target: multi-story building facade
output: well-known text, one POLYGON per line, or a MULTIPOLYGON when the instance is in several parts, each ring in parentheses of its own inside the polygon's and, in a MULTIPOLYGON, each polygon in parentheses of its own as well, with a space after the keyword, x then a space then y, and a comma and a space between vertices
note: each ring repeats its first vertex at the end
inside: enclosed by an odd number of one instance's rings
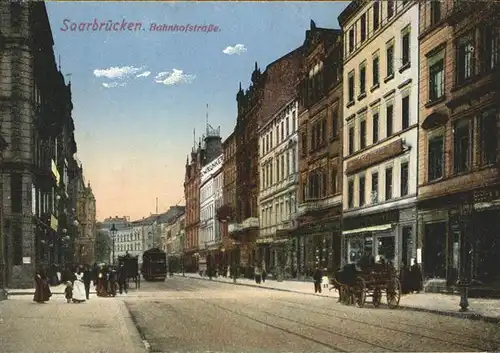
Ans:
POLYGON ((498 285, 500 281, 498 262, 500 258, 499 225, 500 186, 499 163, 499 138, 500 134, 499 113, 500 103, 498 86, 500 61, 500 34, 498 23, 500 13, 499 4, 475 2, 446 1, 420 2, 420 116, 419 178, 419 236, 417 246, 422 250, 421 255, 424 277, 442 279, 442 283, 453 284, 461 274, 467 280, 475 279, 488 286, 498 285))
POLYGON ((4 235, 5 264, 4 273, 7 286, 31 288, 34 268, 38 265, 60 264, 64 262, 63 233, 59 220, 68 201, 64 192, 64 184, 60 176, 65 174, 61 166, 61 157, 67 152, 76 152, 76 144, 69 131, 67 142, 63 140, 64 130, 71 120, 71 101, 70 88, 66 83, 54 60, 53 40, 44 2, 31 3, 13 2, 0 4, 1 21, 0 30, 4 39, 3 58, 1 65, 2 74, 0 85, 2 120, 1 131, 8 145, 5 151, 2 170, 4 225, 2 230, 4 235))
POLYGON ((193 148, 191 155, 191 162, 187 161, 186 166, 184 189, 186 204, 186 234, 184 247, 185 255, 183 260, 185 261, 184 268, 189 271, 198 271, 199 263, 206 264, 206 251, 200 252, 200 244, 204 244, 200 237, 200 192, 201 180, 200 176, 202 168, 217 158, 222 152, 222 140, 220 136, 220 127, 214 129, 207 123, 206 134, 201 137, 197 148, 193 148))
POLYGON ((74 251, 76 255, 75 259, 77 263, 85 265, 92 265, 95 261, 95 240, 96 218, 96 200, 89 182, 86 187, 82 182, 83 186, 79 191, 76 210, 76 216, 78 220, 80 233, 76 237, 74 245, 75 245, 74 251))
POLYGON ((170 222, 167 227, 166 232, 166 246, 164 251, 167 253, 168 261, 168 265, 169 271, 173 273, 177 273, 182 271, 182 265, 181 267, 183 250, 182 248, 184 233, 184 227, 185 215, 181 214, 170 222))
MULTIPOLYGON (((287 256, 281 250, 288 241, 295 226, 295 217, 297 209, 298 167, 298 101, 294 97, 286 104, 273 116, 267 122, 263 122, 259 130, 259 151, 260 185, 259 199, 260 215, 260 225, 258 241, 260 252, 258 261, 262 263, 266 270, 272 272, 287 265, 287 256)), ((289 92, 294 96, 296 92, 289 92)))
POLYGON ((306 32, 305 40, 303 44, 304 54, 300 77, 298 130, 299 128, 299 170, 300 174, 299 189, 298 226, 294 243, 295 254, 292 265, 293 273, 300 277, 311 276, 316 266, 332 272, 340 262, 340 244, 342 173, 342 79, 342 32, 337 29, 318 28, 312 20, 311 27, 306 32))
POLYGON ((201 259, 206 259, 206 266, 212 266, 219 262, 220 251, 222 246, 221 228, 217 218, 217 209, 222 206, 223 177, 222 168, 225 155, 221 154, 214 160, 209 163, 201 169, 200 176, 200 249, 204 249, 200 254, 200 267, 202 264, 201 259))
POLYGON ((262 74, 256 62, 251 78, 251 86, 245 91, 240 87, 236 97, 238 108, 238 114, 236 126, 234 130, 234 136, 236 143, 236 198, 235 219, 228 225, 228 233, 235 241, 239 249, 233 254, 239 256, 235 263, 239 263, 240 273, 248 277, 253 277, 254 255, 254 248, 259 226, 257 202, 258 194, 258 124, 263 96, 263 85, 262 74))
POLYGON ((140 257, 143 251, 143 247, 142 228, 138 229, 138 227, 131 225, 127 226, 118 230, 115 235, 114 248, 115 246, 115 263, 117 263, 117 258, 124 255, 128 253, 129 255, 134 256, 140 257))
POLYGON ((217 209, 217 218, 220 224, 222 243, 223 248, 221 249, 224 254, 224 258, 222 262, 223 267, 230 265, 235 267, 235 263, 239 263, 239 247, 237 247, 233 238, 229 237, 228 230, 228 224, 235 218, 236 202, 236 144, 235 135, 234 132, 224 140, 222 147, 224 158, 222 169, 223 190, 222 194, 223 198, 223 205, 217 209))
POLYGON ((339 15, 339 21, 344 33, 343 103, 344 111, 343 154, 344 158, 343 207, 343 258, 347 263, 357 262, 365 252, 394 263, 397 267, 403 264, 408 265, 416 256, 415 242, 418 151, 418 90, 419 60, 418 45, 419 23, 419 7, 416 1, 390 1, 354 1, 339 15))
POLYGON ((186 236, 184 240, 184 249, 183 266, 187 272, 198 272, 198 266, 199 234, 200 205, 199 201, 200 171, 202 167, 202 160, 204 157, 204 151, 201 147, 201 141, 197 148, 194 146, 191 153, 191 160, 186 160, 184 189, 186 205, 186 221, 185 219, 186 236))

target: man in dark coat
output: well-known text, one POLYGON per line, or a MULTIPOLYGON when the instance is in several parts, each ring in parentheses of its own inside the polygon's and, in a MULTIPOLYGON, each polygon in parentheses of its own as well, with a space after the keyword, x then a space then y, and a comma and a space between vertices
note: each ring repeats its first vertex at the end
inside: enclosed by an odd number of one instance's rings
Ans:
POLYGON ((321 283, 323 275, 322 271, 318 268, 320 267, 316 267, 313 277, 315 293, 320 293, 322 292, 321 283))
POLYGON ((119 269, 118 273, 119 287, 119 293, 122 294, 123 294, 123 292, 127 293, 127 285, 126 280, 127 275, 125 267, 123 263, 121 263, 119 269))
POLYGON ((92 272, 89 266, 87 265, 86 265, 84 270, 83 279, 85 290, 86 295, 86 299, 89 300, 90 290, 90 286, 92 278, 92 272))

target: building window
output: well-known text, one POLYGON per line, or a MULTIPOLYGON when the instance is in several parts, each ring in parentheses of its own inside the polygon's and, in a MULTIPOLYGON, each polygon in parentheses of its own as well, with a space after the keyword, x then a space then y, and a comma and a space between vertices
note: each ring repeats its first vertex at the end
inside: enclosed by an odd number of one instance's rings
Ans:
POLYGON ((333 169, 331 175, 331 194, 334 195, 337 193, 338 187, 338 175, 337 170, 333 169))
POLYGON ((470 170, 472 163, 472 148, 471 144, 472 140, 471 136, 472 128, 472 119, 463 119, 455 123, 453 132, 454 156, 454 173, 461 173, 470 170))
POLYGON ((354 206, 354 182, 352 179, 348 181, 348 208, 353 208, 354 206))
POLYGON ((481 154, 481 162, 483 165, 487 165, 495 163, 497 159, 498 149, 498 132, 497 113, 496 109, 490 109, 482 114, 480 122, 481 131, 480 132, 481 154))
POLYGON ((393 105, 391 104, 386 107, 386 131, 387 137, 388 137, 392 136, 393 132, 393 105))
POLYGON ((402 31, 402 37, 401 41, 402 41, 401 47, 402 53, 402 66, 406 66, 410 64, 410 30, 409 26, 402 31))
POLYGON ((360 28, 361 42, 364 42, 366 39, 366 13, 365 13, 361 15, 360 20, 360 28))
POLYGON ((457 46, 457 66, 456 70, 457 74, 457 83, 460 84, 464 83, 467 80, 472 77, 474 71, 473 66, 474 44, 472 35, 469 35, 462 38, 458 41, 457 46))
POLYGON ((402 98, 402 129, 404 130, 409 128, 410 124, 410 106, 409 102, 410 102, 409 96, 406 96, 402 98))
POLYGON ((355 83, 354 79, 355 79, 354 71, 351 71, 348 75, 348 103, 354 102, 355 90, 355 83))
POLYGON ((366 146, 367 131, 366 130, 366 120, 364 119, 360 121, 360 130, 359 134, 360 138, 360 149, 364 149, 366 146))
POLYGON ((408 162, 406 162, 401 164, 400 177, 400 196, 404 196, 408 195, 409 191, 409 166, 408 162))
POLYGON ((373 86, 377 86, 379 83, 379 69, 380 71, 379 64, 379 56, 377 55, 378 56, 374 56, 372 62, 372 76, 373 86))
POLYGON ((388 19, 392 17, 394 14, 394 0, 387 0, 387 17, 388 19))
POLYGON ((430 182, 439 179, 443 177, 444 165, 444 139, 443 135, 436 135, 429 138, 428 143, 428 181, 430 182))
POLYGON ((321 174, 321 195, 320 193, 319 197, 325 197, 327 194, 327 184, 328 186, 327 178, 328 176, 326 172, 324 171, 322 171, 321 174))
POLYGON ((483 66, 485 71, 491 70, 499 65, 500 61, 500 28, 486 28, 484 34, 484 61, 483 66))
POLYGON ((10 11, 11 19, 11 25, 13 28, 17 30, 21 23, 22 10, 22 6, 21 2, 11 2, 10 7, 11 7, 10 11))
POLYGON ((379 28, 380 22, 380 4, 378 1, 378 0, 374 2, 373 7, 373 31, 375 31, 379 28))
POLYGON ((430 16, 431 24, 432 26, 437 24, 441 19, 441 1, 439 0, 432 0, 430 4, 430 16))
POLYGON ((388 167, 386 170, 385 177, 385 192, 386 200, 388 200, 392 199, 393 195, 393 169, 392 167, 388 167))
POLYGON ((378 172, 373 172, 371 177, 372 181, 371 190, 371 203, 374 204, 378 203, 378 182, 379 184, 378 177, 378 172))
POLYGON ((307 153, 307 135, 304 131, 301 135, 302 150, 301 152, 304 157, 307 153))
POLYGON ((365 205, 365 177, 364 175, 359 177, 359 205, 360 207, 365 205))
POLYGON ((281 140, 279 141, 283 141, 284 139, 284 123, 282 120, 281 125, 281 140))
POLYGON ((286 120, 286 136, 289 136, 290 132, 289 119, 289 117, 287 117, 286 120))
POLYGON ((360 95, 362 95, 366 93, 366 64, 364 63, 362 64, 361 64, 359 69, 360 71, 359 83, 360 89, 360 95))
POLYGON ((443 97, 444 93, 444 87, 445 83, 444 78, 444 53, 440 53, 434 57, 430 58, 428 62, 429 66, 429 101, 431 102, 443 97))
POLYGON ((336 137, 338 133, 338 110, 336 107, 332 112, 332 137, 336 137))
POLYGON ((283 180, 285 176, 285 160, 284 155, 281 155, 281 179, 283 180))
POLYGON ((23 196, 22 192, 23 190, 22 175, 17 173, 13 173, 12 175, 11 173, 11 186, 10 184, 11 190, 11 209, 13 213, 22 213, 22 206, 23 196))
POLYGON ((277 181, 280 181, 280 170, 279 157, 276 157, 276 162, 275 160, 276 168, 276 173, 277 181))
POLYGON ((354 147, 355 141, 355 133, 354 126, 350 126, 348 132, 348 149, 349 155, 353 154, 355 150, 355 145, 354 147))
POLYGON ((389 44, 386 50, 386 58, 387 62, 386 63, 386 67, 387 77, 389 77, 393 75, 394 73, 394 46, 393 44, 389 44))
POLYGON ((296 171, 296 151, 295 147, 292 151, 292 172, 295 173, 296 171))
POLYGON ((373 143, 377 143, 379 139, 379 113, 377 112, 375 113, 373 113, 372 124, 373 143))
POLYGON ((354 50, 355 46, 355 42, 354 27, 349 30, 349 53, 352 53, 354 50))

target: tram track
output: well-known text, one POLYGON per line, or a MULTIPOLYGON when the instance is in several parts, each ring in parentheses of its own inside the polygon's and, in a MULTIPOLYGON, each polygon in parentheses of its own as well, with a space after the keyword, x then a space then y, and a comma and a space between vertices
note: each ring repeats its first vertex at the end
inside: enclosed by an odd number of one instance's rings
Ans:
MULTIPOLYGON (((232 314, 281 331, 328 348, 338 352, 351 352, 351 350, 346 350, 334 345, 318 340, 307 335, 298 333, 293 331, 259 319, 226 307, 204 300, 205 303, 212 306, 226 311, 232 314)), ((362 343, 372 347, 376 347, 386 351, 395 352, 396 350, 361 339, 322 328, 316 326, 293 320, 289 318, 281 317, 278 315, 259 310, 259 314, 263 313, 267 315, 271 316, 310 328, 310 329, 319 331, 343 338, 356 342, 362 343)), ((247 306, 248 309, 251 306, 247 306)))
POLYGON ((285 305, 291 309, 304 311, 311 313, 343 320, 358 324, 374 327, 385 330, 410 335, 415 336, 448 344, 459 346, 467 349, 471 349, 483 351, 492 351, 497 350, 500 345, 500 341, 494 340, 485 340, 485 338, 474 335, 469 335, 454 333, 448 331, 431 328, 427 328, 419 325, 404 323, 398 323, 396 324, 415 328, 419 330, 432 331, 453 336, 457 339, 461 339, 468 338, 482 341, 488 345, 487 347, 467 344, 458 342, 455 340, 449 340, 424 334, 386 326, 375 323, 347 317, 345 311, 331 308, 318 307, 309 303, 307 304, 284 299, 273 298, 270 300, 286 303, 285 305), (323 311, 311 310, 311 308, 326 310, 327 312, 323 311), (343 315, 338 315, 332 314, 332 311, 336 313, 340 313, 343 315))

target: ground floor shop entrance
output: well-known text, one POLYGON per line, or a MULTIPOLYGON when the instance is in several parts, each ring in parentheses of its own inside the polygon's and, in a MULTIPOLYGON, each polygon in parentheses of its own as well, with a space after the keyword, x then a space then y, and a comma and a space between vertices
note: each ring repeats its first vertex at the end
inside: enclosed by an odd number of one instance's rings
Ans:
POLYGON ((414 206, 410 208, 399 209, 367 215, 363 215, 352 214, 345 217, 343 221, 342 244, 342 260, 343 264, 355 264, 365 255, 370 255, 374 257, 377 262, 382 260, 388 263, 392 263, 396 268, 400 269, 409 266, 416 261, 416 249, 414 245, 416 237, 416 210, 414 206))

